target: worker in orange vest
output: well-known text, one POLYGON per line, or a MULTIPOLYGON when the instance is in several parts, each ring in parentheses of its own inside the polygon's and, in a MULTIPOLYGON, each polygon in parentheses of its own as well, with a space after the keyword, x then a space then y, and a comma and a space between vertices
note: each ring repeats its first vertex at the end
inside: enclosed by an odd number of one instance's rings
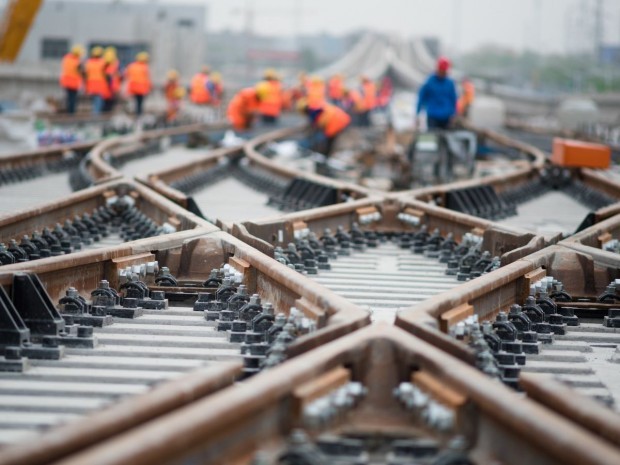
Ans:
POLYGON ((229 104, 227 110, 227 117, 229 121, 237 131, 245 131, 251 128, 255 114, 257 113, 260 103, 257 90, 254 88, 244 88, 234 95, 229 104))
POLYGON ((92 110, 93 114, 99 114, 102 112, 104 103, 104 96, 107 91, 107 85, 105 73, 105 63, 102 56, 103 54, 103 48, 99 46, 96 46, 91 49, 90 57, 85 64, 86 86, 86 93, 92 98, 92 110))
POLYGON ((136 55, 136 60, 127 66, 125 73, 125 78, 127 82, 127 91, 129 95, 134 97, 136 105, 136 115, 140 116, 143 111, 144 98, 150 93, 152 85, 150 76, 150 72, 148 64, 149 58, 149 54, 146 52, 141 52, 136 55))
POLYGON ((277 123, 283 105, 282 86, 276 71, 268 68, 265 72, 263 81, 259 82, 256 87, 260 102, 259 107, 259 112, 263 123, 272 125, 277 123))
POLYGON ((107 85, 103 97, 104 101, 103 112, 111 112, 116 102, 118 94, 119 94, 121 85, 121 78, 119 61, 116 54, 116 49, 113 47, 108 47, 104 50, 103 59, 105 64, 104 71, 107 85))
POLYGON ((336 140, 350 124, 351 118, 344 110, 332 104, 326 103, 320 109, 313 109, 308 107, 307 100, 303 99, 298 102, 298 109, 310 119, 314 132, 311 137, 311 145, 317 151, 329 157, 332 153, 336 140))
POLYGON ((328 82, 328 96, 332 104, 340 106, 344 95, 344 84, 343 80, 344 78, 342 74, 336 74, 330 78, 328 82))
POLYGON ((370 114, 376 106, 376 84, 366 76, 362 75, 360 78, 361 84, 361 96, 363 108, 359 115, 359 122, 360 126, 370 126, 370 114))
POLYGON ((307 104, 310 109, 318 109, 323 108, 326 102, 326 89, 324 80, 318 76, 314 76, 306 81, 306 94, 307 104))
POLYGON ((200 72, 194 75, 190 83, 190 100, 197 105, 206 105, 210 103, 212 99, 212 94, 214 90, 213 82, 209 78, 210 69, 206 66, 203 66, 200 72))
POLYGON ((349 114, 352 118, 355 125, 359 124, 360 114, 364 112, 364 107, 361 95, 359 91, 353 89, 343 88, 343 96, 341 100, 341 108, 349 114))
POLYGON ((182 100, 185 95, 185 89, 179 84, 179 73, 173 69, 168 71, 166 82, 164 88, 164 92, 167 104, 166 119, 169 122, 176 120, 180 111, 181 103, 182 100))
POLYGON ((474 101, 475 97, 475 88, 473 83, 466 77, 462 79, 461 86, 462 92, 457 102, 457 113, 465 118, 468 118, 470 109, 474 101))
POLYGON ((84 51, 83 47, 79 45, 74 45, 69 53, 64 56, 61 64, 60 85, 65 91, 66 95, 66 109, 67 113, 72 114, 76 112, 78 92, 83 83, 83 71, 81 61, 84 51))

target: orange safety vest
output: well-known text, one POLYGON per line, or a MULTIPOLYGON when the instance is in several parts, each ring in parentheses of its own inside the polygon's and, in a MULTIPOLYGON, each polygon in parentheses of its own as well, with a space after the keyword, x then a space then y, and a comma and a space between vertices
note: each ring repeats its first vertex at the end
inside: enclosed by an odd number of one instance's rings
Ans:
POLYGON ((307 104, 309 109, 315 109, 322 108, 325 104, 325 86, 324 82, 320 81, 315 81, 309 80, 306 84, 306 88, 307 104))
POLYGON ((475 96, 475 88, 472 82, 468 81, 462 83, 463 90, 462 94, 457 102, 457 110, 460 115, 464 114, 467 108, 473 103, 475 96))
POLYGON ((78 90, 82 85, 83 78, 80 69, 80 58, 70 52, 63 57, 61 65, 60 86, 66 89, 74 90, 78 90))
POLYGON ((263 96, 259 105, 259 112, 263 115, 275 117, 279 116, 282 108, 283 102, 281 83, 275 80, 270 81, 265 81, 259 85, 264 86, 265 91, 263 96))
POLYGON ((330 99, 335 100, 339 100, 343 98, 344 87, 343 83, 341 79, 337 77, 333 77, 329 80, 328 87, 328 94, 330 99))
POLYGON ((375 108, 376 104, 376 87, 374 83, 370 81, 363 83, 362 88, 362 104, 365 111, 369 111, 375 108))
POLYGON ((333 137, 343 131, 350 124, 351 118, 345 111, 335 105, 327 104, 318 119, 317 125, 322 128, 326 137, 333 137))
POLYGON ((255 88, 245 88, 238 92, 231 100, 227 109, 227 117, 228 119, 236 130, 243 130, 248 128, 251 116, 258 108, 259 104, 255 88))
POLYGON ((121 85, 121 81, 119 71, 119 60, 114 61, 106 65, 104 70, 107 84, 106 91, 103 96, 104 99, 110 99, 114 97, 120 90, 121 85))
POLYGON ((201 73, 197 73, 192 79, 190 85, 190 100, 197 104, 207 104, 211 100, 211 96, 209 90, 207 89, 208 77, 207 75, 201 73))
POLYGON ((130 95, 147 95, 151 89, 151 84, 149 68, 147 63, 135 61, 128 65, 126 70, 127 86, 127 90, 130 95))
POLYGON ((104 58, 94 57, 88 59, 85 64, 86 84, 86 91, 88 95, 104 95, 107 91, 107 83, 105 77, 105 70, 104 72, 105 65, 104 58))

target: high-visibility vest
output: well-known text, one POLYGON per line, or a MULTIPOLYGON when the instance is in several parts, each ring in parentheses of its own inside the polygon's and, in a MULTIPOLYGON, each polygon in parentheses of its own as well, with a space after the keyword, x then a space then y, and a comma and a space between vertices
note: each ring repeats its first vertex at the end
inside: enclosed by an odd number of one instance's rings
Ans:
POLYGON ((112 62, 107 64, 104 69, 104 74, 105 72, 107 86, 106 87, 106 91, 103 96, 104 99, 110 99, 120 91, 121 81, 119 71, 119 61, 115 60, 112 62))
POLYGON ((369 81, 362 84, 362 105, 365 111, 369 111, 375 108, 376 104, 376 85, 371 81, 369 81))
POLYGON ((128 65, 125 73, 127 80, 127 90, 130 95, 147 95, 151 89, 151 84, 149 68, 147 63, 135 61, 128 65))
POLYGON ((307 104, 309 109, 318 109, 323 107, 326 103, 325 98, 325 86, 324 82, 320 81, 315 81, 309 80, 306 84, 306 92, 307 104))
POLYGON ((334 100, 338 100, 342 99, 344 90, 344 86, 342 80, 338 77, 332 77, 328 83, 328 95, 330 99, 334 100))
POLYGON ((102 57, 91 57, 85 62, 86 86, 86 91, 88 95, 104 95, 107 90, 107 83, 105 77, 105 63, 102 57))
POLYGON ((227 109, 227 118, 236 130, 243 130, 248 128, 248 124, 251 116, 258 108, 258 101, 256 91, 254 88, 245 88, 238 92, 231 100, 227 109))
POLYGON ((82 86, 83 78, 80 69, 80 58, 72 53, 68 53, 63 58, 61 65, 60 86, 66 89, 77 90, 82 86))
POLYGON ((209 91, 207 87, 208 80, 208 76, 201 73, 197 73, 192 79, 190 85, 190 100, 197 104, 206 104, 211 100, 211 96, 209 91))
POLYGON ((258 87, 260 87, 261 100, 259 106, 259 112, 263 115, 267 116, 278 117, 281 111, 283 102, 281 85, 279 81, 275 80, 270 80, 259 83, 258 87))
POLYGON ((327 104, 318 119, 317 124, 323 131, 326 137, 333 137, 345 129, 350 124, 351 118, 345 111, 335 105, 327 104))
POLYGON ((468 81, 464 81, 462 85, 462 94, 459 98, 457 102, 457 110, 459 114, 464 114, 466 110, 473 102, 475 98, 475 88, 472 82, 468 81))

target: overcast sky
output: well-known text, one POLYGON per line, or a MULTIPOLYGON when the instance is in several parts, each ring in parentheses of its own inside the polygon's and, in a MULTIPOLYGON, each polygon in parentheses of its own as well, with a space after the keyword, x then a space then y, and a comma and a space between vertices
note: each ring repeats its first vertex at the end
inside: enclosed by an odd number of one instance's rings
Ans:
MULTIPOLYGON (((259 33, 293 35, 299 28, 303 33, 320 32, 340 33, 362 28, 368 28, 410 36, 417 35, 438 35, 446 45, 451 46, 457 43, 461 51, 491 43, 510 46, 517 49, 534 48, 544 52, 562 52, 588 42, 591 32, 588 28, 593 21, 595 0, 313 0, 204 0, 208 7, 208 28, 212 31, 227 29, 242 30, 245 19, 244 10, 247 5, 255 11, 254 20, 254 30, 259 33)), ((610 43, 620 43, 620 0, 604 0, 605 14, 605 40, 610 43)), ((181 2, 189 0, 174 0, 181 2)))

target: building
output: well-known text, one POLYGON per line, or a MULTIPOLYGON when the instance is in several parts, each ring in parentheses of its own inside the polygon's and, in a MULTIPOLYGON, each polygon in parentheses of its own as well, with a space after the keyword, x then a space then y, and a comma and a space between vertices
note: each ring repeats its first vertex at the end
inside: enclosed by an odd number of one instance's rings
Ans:
POLYGON ((194 4, 161 3, 155 0, 144 2, 108 1, 46 0, 43 4, 23 47, 16 64, 29 67, 38 66, 58 70, 59 61, 75 42, 89 48, 96 45, 112 45, 116 47, 122 65, 129 63, 138 51, 147 50, 151 55, 151 69, 155 81, 162 81, 168 69, 176 68, 186 80, 200 67, 205 55, 205 38, 206 6, 194 4))

